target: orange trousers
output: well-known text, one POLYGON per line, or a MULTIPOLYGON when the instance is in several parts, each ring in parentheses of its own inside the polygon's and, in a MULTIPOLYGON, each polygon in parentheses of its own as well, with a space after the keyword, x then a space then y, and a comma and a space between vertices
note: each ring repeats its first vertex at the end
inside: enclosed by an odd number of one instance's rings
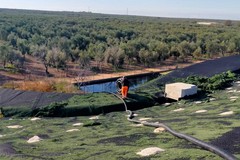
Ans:
POLYGON ((127 97, 128 91, 128 86, 122 86, 122 97, 125 98, 127 97))

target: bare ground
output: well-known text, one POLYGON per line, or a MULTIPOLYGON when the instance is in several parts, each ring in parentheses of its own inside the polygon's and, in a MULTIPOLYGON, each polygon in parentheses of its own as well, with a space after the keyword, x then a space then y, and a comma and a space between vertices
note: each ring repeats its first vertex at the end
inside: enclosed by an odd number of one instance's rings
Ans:
MULTIPOLYGON (((62 80, 67 81, 72 83, 103 79, 112 78, 123 76, 139 74, 147 73, 152 72, 162 72, 175 69, 176 67, 181 68, 197 63, 196 61, 194 62, 190 61, 187 63, 177 63, 171 59, 167 60, 161 64, 155 66, 150 68, 148 67, 137 65, 138 66, 126 65, 124 66, 121 72, 114 71, 112 66, 105 64, 103 65, 101 73, 95 73, 88 69, 83 70, 79 68, 77 64, 68 63, 68 69, 64 70, 58 70, 54 68, 49 67, 49 71, 52 77, 47 77, 45 73, 45 69, 44 65, 40 61, 35 58, 31 56, 27 55, 23 71, 22 73, 12 73, 0 70, 0 86, 7 82, 14 81, 14 82, 44 80, 48 79, 49 80, 57 81, 62 80)), ((90 66, 97 66, 93 61, 90 66)))

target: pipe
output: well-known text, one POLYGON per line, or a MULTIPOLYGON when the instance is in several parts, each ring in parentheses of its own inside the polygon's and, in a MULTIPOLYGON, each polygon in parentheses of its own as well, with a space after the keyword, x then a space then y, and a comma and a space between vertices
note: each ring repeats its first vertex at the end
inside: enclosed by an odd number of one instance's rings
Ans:
POLYGON ((129 113, 128 117, 128 121, 135 123, 143 124, 144 126, 157 127, 157 128, 160 127, 164 128, 164 129, 173 135, 179 138, 184 139, 196 145, 201 147, 202 148, 220 156, 221 157, 227 160, 237 160, 237 158, 233 155, 229 153, 228 152, 221 149, 216 146, 213 145, 202 141, 198 139, 188 135, 181 133, 177 132, 174 130, 170 128, 170 127, 163 123, 155 123, 143 122, 138 120, 134 120, 134 115, 132 111, 130 110, 128 110, 126 102, 118 95, 114 93, 109 92, 105 92, 112 94, 120 99, 123 103, 125 107, 125 111, 129 113))

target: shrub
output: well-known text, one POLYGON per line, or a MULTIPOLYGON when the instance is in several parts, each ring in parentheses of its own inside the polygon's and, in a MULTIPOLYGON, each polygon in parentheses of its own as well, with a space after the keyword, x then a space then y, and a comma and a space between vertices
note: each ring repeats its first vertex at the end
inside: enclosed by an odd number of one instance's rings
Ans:
POLYGON ((232 81, 236 80, 237 76, 236 74, 230 71, 228 71, 223 73, 215 75, 209 78, 208 77, 194 76, 190 76, 185 79, 178 79, 178 81, 181 81, 187 83, 193 84, 197 86, 201 89, 205 91, 211 92, 215 90, 222 89, 230 85, 232 81))
POLYGON ((36 109, 32 111, 32 114, 36 116, 36 117, 41 116, 46 117, 57 116, 61 116, 63 115, 63 111, 64 107, 68 104, 66 102, 62 102, 60 103, 53 103, 45 107, 36 109))
POLYGON ((77 87, 76 87, 72 84, 66 81, 60 81, 58 82, 54 82, 52 86, 54 91, 64 93, 75 93, 79 91, 77 87))
POLYGON ((26 81, 18 83, 15 89, 23 90, 34 91, 48 92, 53 91, 53 86, 52 88, 53 82, 51 81, 26 81))
POLYGON ((14 89, 17 87, 17 84, 12 81, 8 82, 7 82, 2 85, 3 88, 14 89))

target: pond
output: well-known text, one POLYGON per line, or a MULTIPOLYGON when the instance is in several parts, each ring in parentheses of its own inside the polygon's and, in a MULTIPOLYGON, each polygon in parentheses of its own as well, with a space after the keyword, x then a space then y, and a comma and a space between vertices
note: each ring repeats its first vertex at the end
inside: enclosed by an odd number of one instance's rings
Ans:
MULTIPOLYGON (((80 89, 81 90, 87 93, 100 92, 112 92, 116 93, 117 92, 116 81, 116 80, 112 81, 102 83, 86 85, 81 86, 80 89)), ((158 74, 152 74, 150 75, 139 76, 137 77, 128 78, 130 82, 130 90, 134 89, 143 84, 158 77, 160 75, 158 74)))

